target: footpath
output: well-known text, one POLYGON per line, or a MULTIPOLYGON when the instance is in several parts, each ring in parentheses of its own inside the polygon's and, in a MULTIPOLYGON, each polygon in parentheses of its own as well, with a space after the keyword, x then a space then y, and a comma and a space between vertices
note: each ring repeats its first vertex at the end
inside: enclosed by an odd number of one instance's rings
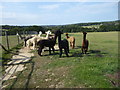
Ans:
MULTIPOLYGON (((7 81, 5 80, 14 79, 18 77, 14 75, 17 74, 15 73, 22 71, 26 69, 27 67, 26 68, 24 63, 29 62, 29 59, 30 61, 32 56, 33 58, 34 54, 29 52, 31 52, 31 50, 25 47, 21 49, 20 49, 18 53, 20 54, 16 55, 13 55, 12 60, 13 61, 8 62, 5 70, 5 74, 1 76, 3 77, 1 78, 2 82, 7 81)), ((2 88, 4 88, 9 85, 4 85, 3 83, 2 88)))

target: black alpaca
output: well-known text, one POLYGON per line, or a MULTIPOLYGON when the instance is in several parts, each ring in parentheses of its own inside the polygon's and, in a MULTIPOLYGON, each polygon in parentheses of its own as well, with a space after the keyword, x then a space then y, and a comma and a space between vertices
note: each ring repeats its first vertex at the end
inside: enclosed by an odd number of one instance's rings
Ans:
POLYGON ((55 48, 54 50, 54 45, 55 47, 57 37, 55 33, 55 35, 54 38, 50 39, 45 39, 41 40, 38 42, 37 43, 38 47, 39 46, 38 50, 38 54, 41 56, 42 56, 41 53, 42 53, 42 49, 45 47, 49 47, 49 54, 51 54, 51 47, 54 53, 55 48))
POLYGON ((67 57, 69 57, 68 52, 69 54, 69 44, 67 40, 66 39, 62 40, 61 39, 61 34, 63 34, 59 29, 57 32, 58 40, 58 44, 60 52, 60 58, 62 55, 62 49, 64 49, 64 51, 67 57))
POLYGON ((53 39, 40 40, 37 44, 39 46, 38 51, 38 53, 41 57, 42 49, 45 47, 49 47, 49 54, 51 54, 51 47, 54 53, 54 47, 56 43, 57 35, 58 37, 58 42, 60 53, 60 58, 62 55, 62 50, 63 48, 67 57, 70 55, 68 55, 69 51, 69 44, 67 40, 65 39, 66 40, 61 40, 61 36, 62 32, 58 30, 54 33, 55 35, 53 39))

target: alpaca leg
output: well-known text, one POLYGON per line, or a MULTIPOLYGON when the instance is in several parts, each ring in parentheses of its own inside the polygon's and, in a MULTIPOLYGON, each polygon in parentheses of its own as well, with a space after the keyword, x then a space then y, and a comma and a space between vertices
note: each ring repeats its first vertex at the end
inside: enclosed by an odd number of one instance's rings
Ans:
POLYGON ((51 55, 51 47, 49 47, 49 55, 51 55))
POLYGON ((66 47, 68 54, 69 52, 69 44, 68 43, 66 47))
POLYGON ((41 57, 42 55, 41 56, 42 50, 44 48, 40 47, 39 46, 38 53, 41 57))
POLYGON ((30 48, 30 43, 27 43, 27 48, 31 49, 30 48))
POLYGON ((33 50, 35 50, 36 44, 37 43, 33 42, 33 50))
POLYGON ((75 46, 75 41, 73 41, 72 46, 73 50, 75 46))
POLYGON ((69 57, 68 53, 67 48, 64 48, 64 51, 67 57, 69 57))
POLYGON ((53 48, 52 46, 53 54, 55 51, 54 46, 53 48))
POLYGON ((72 42, 70 42, 70 47, 72 47, 72 42))
POLYGON ((82 49, 81 47, 82 53, 83 55, 84 52, 83 47, 82 49))
POLYGON ((88 48, 85 49, 85 55, 88 50, 88 48))
POLYGON ((59 57, 63 56, 62 55, 62 48, 60 48, 60 53, 59 57))
POLYGON ((25 45, 24 43, 25 47, 27 47, 27 40, 24 41, 25 45))
POLYGON ((72 44, 72 50, 74 47, 73 42, 72 44))
POLYGON ((87 49, 84 50, 84 51, 86 55, 87 49))

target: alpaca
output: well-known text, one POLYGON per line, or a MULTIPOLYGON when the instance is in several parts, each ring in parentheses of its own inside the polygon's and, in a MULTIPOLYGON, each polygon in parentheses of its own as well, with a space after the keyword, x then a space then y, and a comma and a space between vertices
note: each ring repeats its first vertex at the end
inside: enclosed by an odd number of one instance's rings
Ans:
POLYGON ((22 46, 26 47, 26 44, 27 40, 28 40, 34 37, 35 36, 28 36, 24 37, 26 36, 22 37, 21 34, 17 33, 17 34, 21 40, 24 40, 24 45, 22 46))
POLYGON ((62 49, 64 49, 64 51, 67 57, 69 57, 68 52, 69 54, 69 45, 68 40, 64 39, 65 40, 61 40, 61 34, 63 34, 63 31, 62 33, 59 29, 57 32, 58 40, 58 44, 60 52, 59 57, 63 56, 62 55, 62 49))
POLYGON ((43 39, 48 39, 51 33, 51 31, 49 29, 46 33, 45 31, 46 37, 39 37, 43 39))
POLYGON ((41 37, 42 33, 40 30, 38 36, 41 37))
POLYGON ((61 40, 61 36, 62 32, 59 30, 58 30, 53 34, 55 34, 53 39, 40 40, 37 44, 39 45, 38 53, 41 57, 42 49, 45 47, 49 47, 49 54, 51 54, 51 47, 54 53, 54 45, 55 47, 57 36, 58 38, 58 44, 60 52, 60 58, 62 55, 62 50, 63 48, 67 57, 70 55, 68 55, 69 49, 69 44, 67 40, 65 39, 66 40, 61 40))
POLYGON ((82 46, 81 50, 83 51, 81 52, 86 54, 87 50, 88 51, 89 42, 90 41, 86 40, 86 34, 88 33, 84 32, 83 33, 83 39, 82 46))
POLYGON ((36 46, 36 42, 40 40, 40 37, 42 33, 41 31, 38 35, 37 37, 37 35, 29 39, 27 39, 26 44, 29 49, 31 44, 32 45, 33 43, 33 48, 34 50, 36 46))
POLYGON ((41 56, 42 56, 41 53, 42 53, 42 49, 45 47, 49 47, 49 54, 51 54, 51 47, 54 53, 55 50, 54 47, 55 46, 57 37, 55 33, 55 35, 54 38, 50 39, 49 38, 47 39, 39 40, 41 41, 37 42, 38 47, 39 46, 38 50, 38 54, 41 56))
POLYGON ((27 40, 26 44, 27 42, 27 47, 30 48, 30 45, 33 44, 33 49, 35 49, 37 42, 43 39, 48 39, 49 38, 49 34, 51 34, 51 32, 49 31, 46 32, 47 36, 46 34, 46 37, 41 37, 42 32, 40 31, 38 36, 36 36, 28 40, 27 40))
POLYGON ((28 36, 24 38, 24 47, 28 46, 27 45, 27 41, 32 38, 34 37, 32 36, 28 36))
POLYGON ((73 50, 75 46, 75 37, 71 36, 70 38, 68 35, 68 33, 66 33, 66 37, 69 42, 70 42, 70 46, 71 46, 73 50))

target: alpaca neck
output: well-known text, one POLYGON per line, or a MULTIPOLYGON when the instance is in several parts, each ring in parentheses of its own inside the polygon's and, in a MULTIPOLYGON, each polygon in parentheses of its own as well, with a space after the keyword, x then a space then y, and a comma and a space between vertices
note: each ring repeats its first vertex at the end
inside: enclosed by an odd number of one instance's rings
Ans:
POLYGON ((84 34, 83 37, 83 41, 86 41, 86 34, 84 34))
POLYGON ((59 35, 58 38, 58 43, 62 42, 61 41, 61 35, 59 35))
POLYGON ((45 38, 47 39, 49 36, 49 34, 47 34, 45 38))
POLYGON ((56 42, 57 36, 55 36, 54 40, 55 39, 56 42))
POLYGON ((38 34, 39 37, 41 37, 41 34, 38 34))
POLYGON ((54 43, 56 43, 56 41, 57 37, 56 34, 53 40, 54 40, 54 43))
POLYGON ((67 34, 66 36, 67 40, 69 37, 67 34))

